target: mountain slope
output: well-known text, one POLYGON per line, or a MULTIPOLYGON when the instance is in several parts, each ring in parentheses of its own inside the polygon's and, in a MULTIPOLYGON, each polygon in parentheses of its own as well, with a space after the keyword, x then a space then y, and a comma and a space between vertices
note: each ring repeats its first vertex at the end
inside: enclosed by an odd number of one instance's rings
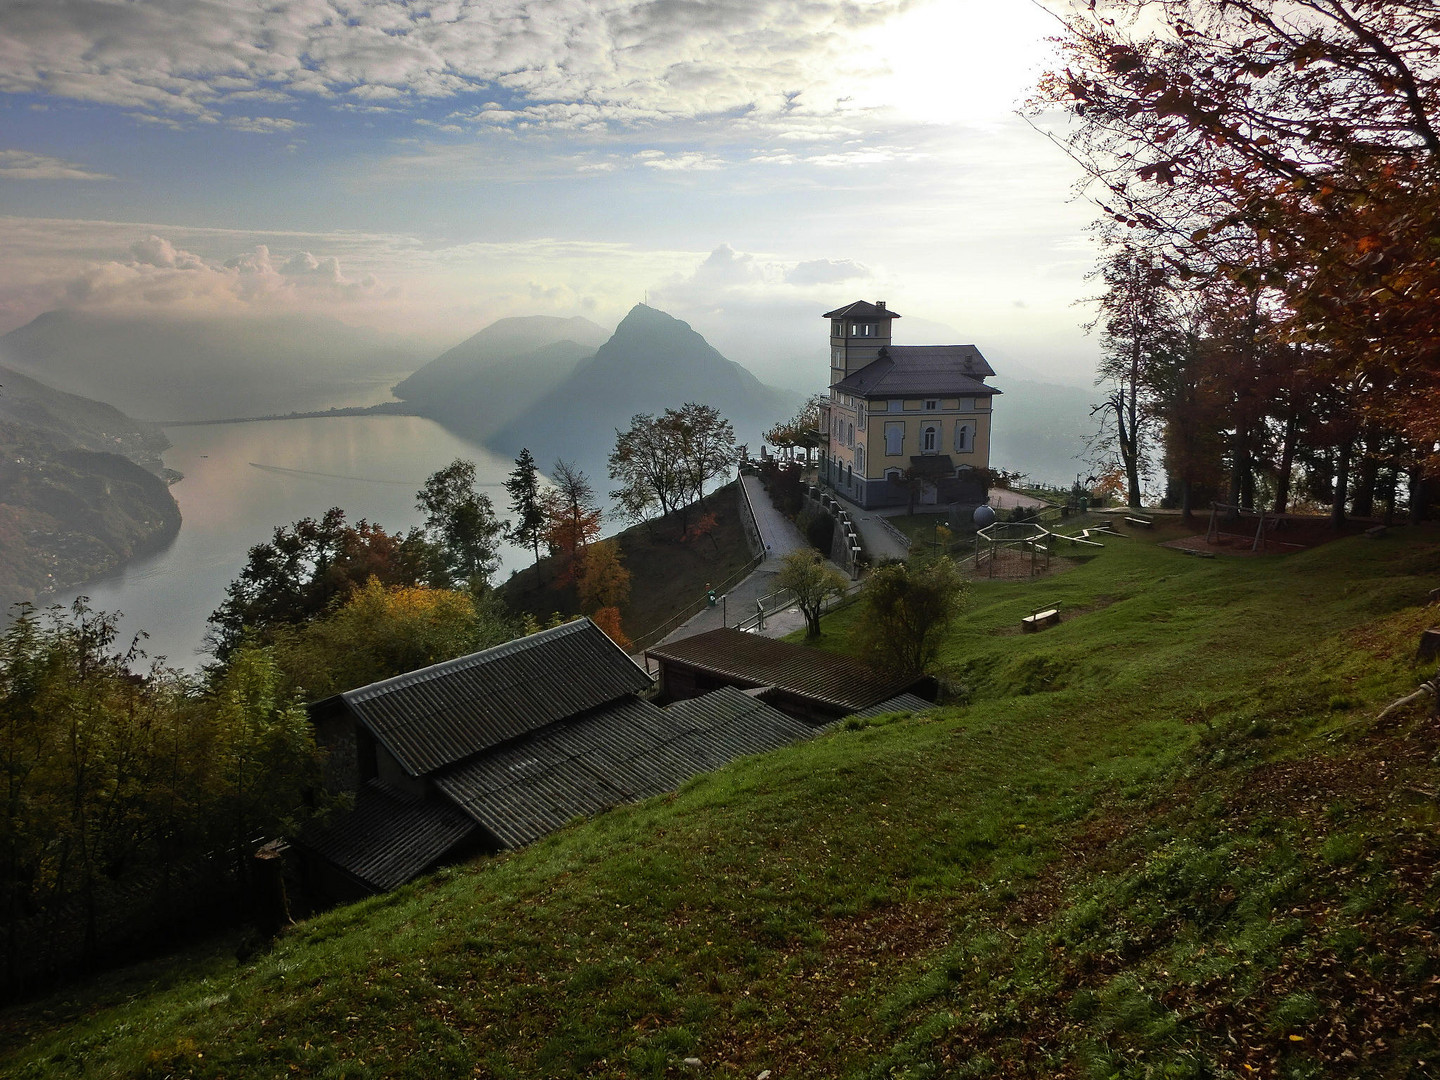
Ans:
POLYGON ((738 439, 755 447, 759 432, 793 412, 800 395, 763 384, 744 367, 725 358, 687 324, 644 304, 635 306, 590 360, 581 363, 570 377, 498 430, 490 441, 498 451, 511 454, 528 445, 544 464, 556 457, 602 462, 614 442, 616 429, 625 429, 634 413, 655 413, 693 401, 713 406, 734 425, 738 439))
POLYGON ((55 389, 14 369, 0 366, 0 419, 27 428, 36 435, 48 438, 57 446, 120 454, 157 474, 162 470, 160 455, 171 444, 159 427, 134 420, 111 405, 55 389))
POLYGON ((407 401, 418 413, 430 417, 467 436, 482 440, 511 417, 530 408, 538 399, 572 374, 580 361, 591 356, 608 335, 604 329, 586 319, 533 316, 499 320, 416 371, 393 388, 396 396, 407 401))
MULTIPOLYGON (((1158 544, 1181 534, 1161 521, 1158 536, 1113 537, 1087 561, 1041 582, 980 582, 943 652, 974 698, 963 706, 852 723, 793 748, 735 763, 666 797, 616 809, 519 852, 452 869, 391 894, 310 920, 251 963, 223 955, 195 975, 175 966, 58 997, 8 1017, 0 1071, 26 1077, 283 1075, 569 1077, 941 1077, 1427 1077, 1436 1053, 1437 834, 1434 796, 1440 729, 1422 707, 1376 723, 1379 706, 1414 686, 1413 639, 1434 617, 1425 604, 1440 536, 1430 527, 1344 541, 1281 558, 1193 560, 1158 544), (1016 632, 1041 595, 1070 614, 1042 635, 1016 632)), ((856 609, 826 615, 826 638, 834 644, 856 609)))

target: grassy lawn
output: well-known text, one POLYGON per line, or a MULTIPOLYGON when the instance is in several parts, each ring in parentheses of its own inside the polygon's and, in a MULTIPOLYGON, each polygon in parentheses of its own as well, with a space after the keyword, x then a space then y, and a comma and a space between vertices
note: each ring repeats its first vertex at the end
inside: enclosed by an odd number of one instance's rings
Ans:
MULTIPOLYGON (((579 822, 525 851, 460 868, 308 922, 253 962, 197 954, 184 969, 127 973, 2 1016, 4 1076, 657 1077, 686 1075, 686 1057, 711 1077, 1045 1077, 1434 1076, 1439 999, 1436 798, 1440 728, 1418 712, 1377 728, 1377 707, 1416 684, 1408 660, 1424 625, 1440 533, 1405 529, 1380 540, 1349 539, 1288 557, 1199 560, 1156 546, 1162 535, 1115 539, 1065 572, 1036 582, 980 582, 943 655, 971 692, 968 706, 864 722, 694 780, 676 794, 579 822), (1042 597, 1065 615, 1059 627, 1021 637, 1017 622, 1042 597)), ((859 607, 826 616, 824 645, 841 649, 859 607)))

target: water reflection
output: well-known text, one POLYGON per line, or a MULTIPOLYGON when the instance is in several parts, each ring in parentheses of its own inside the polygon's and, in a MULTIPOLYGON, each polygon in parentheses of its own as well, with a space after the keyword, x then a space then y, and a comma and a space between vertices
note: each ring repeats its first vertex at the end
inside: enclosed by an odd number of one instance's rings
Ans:
MULTIPOLYGON (((172 488, 185 521, 168 549, 142 559, 85 589, 94 608, 124 612, 123 633, 148 632, 147 651, 181 667, 195 669, 205 658, 198 655, 207 617, 223 599, 225 587, 243 566, 250 546, 267 540, 275 527, 340 506, 351 521, 365 518, 395 532, 420 523, 414 494, 428 476, 460 456, 476 463, 478 478, 503 517, 508 497, 500 485, 514 464, 419 417, 377 415, 167 428, 173 446, 164 462, 186 476, 172 488)), ((501 576, 528 561, 528 553, 507 547, 501 576)))

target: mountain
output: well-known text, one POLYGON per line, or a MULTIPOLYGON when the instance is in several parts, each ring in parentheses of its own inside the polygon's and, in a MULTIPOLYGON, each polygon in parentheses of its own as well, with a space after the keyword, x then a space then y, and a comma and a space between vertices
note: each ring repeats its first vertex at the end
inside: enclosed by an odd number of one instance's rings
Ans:
POLYGON ((397 374, 414 368, 414 352, 404 341, 314 315, 286 314, 261 319, 224 316, 189 318, 138 318, 55 309, 0 337, 0 361, 62 390, 109 402, 126 413, 156 420, 189 420, 272 414, 349 404, 368 404, 383 398, 397 374))
POLYGON ((518 412, 488 442, 499 452, 511 454, 528 445, 544 467, 557 456, 579 461, 591 471, 592 479, 614 443, 616 430, 626 428, 635 413, 656 413, 691 401, 711 405, 733 423, 738 440, 757 448, 760 432, 794 413, 803 395, 763 384, 744 367, 724 357, 686 323, 641 303, 633 308, 605 343, 565 380, 526 409, 518 412))
POLYGON ((77 584, 113 569, 132 557, 165 544, 180 527, 180 512, 161 473, 160 453, 170 444, 157 428, 134 421, 111 406, 53 389, 8 368, 0 368, 0 617, 16 602, 35 599, 48 589, 77 584))
POLYGON ((570 376, 581 361, 591 356, 607 337, 607 331, 587 319, 536 316, 500 319, 426 365, 395 386, 393 392, 419 412, 469 436, 482 440, 508 419, 532 406, 540 397, 570 376))
POLYGON ((161 453, 170 446, 169 441, 159 427, 134 420, 111 405, 54 389, 46 384, 12 369, 0 366, 0 421, 28 429, 33 437, 39 437, 58 447, 120 454, 152 472, 162 474, 161 453))

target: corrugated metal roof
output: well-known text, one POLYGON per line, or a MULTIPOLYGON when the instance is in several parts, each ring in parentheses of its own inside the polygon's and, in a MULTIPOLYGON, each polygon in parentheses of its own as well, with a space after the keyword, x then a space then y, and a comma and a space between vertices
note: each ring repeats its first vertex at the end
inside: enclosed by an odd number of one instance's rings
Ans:
POLYGON ((419 777, 564 718, 586 712, 610 701, 646 690, 652 683, 647 673, 586 618, 460 658, 378 682, 340 695, 349 708, 409 773, 419 777))
POLYGON ((718 767, 739 756, 767 751, 814 734, 812 728, 729 688, 664 709, 634 698, 607 706, 590 715, 557 723, 495 753, 461 765, 435 778, 437 786, 509 848, 530 843, 574 818, 669 791, 690 777, 718 767))
POLYGON ((438 862, 454 847, 481 834, 474 821, 456 807, 441 801, 413 800, 371 779, 358 790, 355 807, 322 827, 305 830, 298 842, 379 892, 399 886, 438 862))
POLYGON ((982 381, 995 373, 974 345, 951 345, 947 346, 887 346, 877 359, 833 386, 837 391, 869 397, 940 396, 985 397, 1002 393, 982 381))
POLYGON ((864 718, 904 712, 922 712, 936 709, 935 703, 909 693, 905 693, 893 697, 862 710, 852 713, 850 717, 864 718))
POLYGON ((852 660, 829 653, 723 627, 648 650, 647 657, 680 664, 726 679, 741 687, 772 687, 847 713, 874 704, 908 687, 914 680, 897 683, 852 660))

